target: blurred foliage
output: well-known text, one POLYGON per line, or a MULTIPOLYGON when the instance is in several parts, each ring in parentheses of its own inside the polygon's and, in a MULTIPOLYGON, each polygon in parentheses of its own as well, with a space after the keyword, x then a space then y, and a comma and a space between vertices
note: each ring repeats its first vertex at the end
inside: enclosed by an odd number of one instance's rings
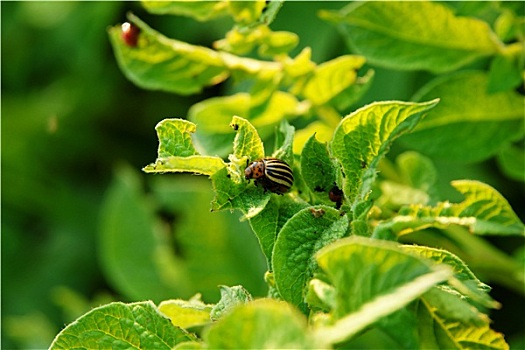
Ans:
MULTIPOLYGON (((152 127, 166 117, 185 117, 191 105, 206 98, 232 93, 241 88, 226 82, 190 97, 141 90, 127 80, 118 68, 107 37, 107 26, 124 21, 126 12, 131 10, 168 37, 209 47, 213 41, 222 38, 231 26, 229 20, 215 19, 203 24, 184 17, 150 15, 137 3, 101 2, 1 2, 2 61, 2 210, 2 348, 46 348, 60 328, 95 306, 114 300, 135 301, 145 299, 187 298, 200 291, 206 303, 219 300, 218 284, 243 284, 255 297, 266 293, 262 276, 265 270, 265 261, 246 223, 239 223, 238 216, 227 213, 208 213, 210 186, 205 179, 176 175, 153 177, 141 173, 139 169, 153 158, 158 143, 152 127), (154 267, 175 263, 176 268, 163 275, 151 275, 151 270, 141 271, 140 259, 154 267), (126 247, 112 245, 112 235, 129 235, 131 244, 126 247), (124 222, 125 231, 115 229, 115 222, 124 222), (174 277, 185 281, 184 285, 174 285, 174 277), (162 259, 152 260, 153 251, 162 259)), ((346 4, 334 2, 287 2, 272 24, 272 30, 290 30, 301 39, 290 55, 295 56, 307 46, 313 47, 312 60, 319 63, 349 52, 337 30, 316 16, 319 9, 339 9, 346 4)), ((431 160, 436 164, 438 197, 461 198, 450 185, 452 179, 467 178, 480 180, 498 189, 524 221, 525 217, 524 189, 515 166, 509 179, 502 170, 513 166, 511 157, 466 164, 437 157, 431 160)), ((375 78, 371 88, 357 105, 379 100, 409 100, 420 86, 431 79, 430 73, 398 71, 375 67, 375 78)), ((524 319, 517 310, 524 302, 523 296, 495 284, 492 297, 505 302, 503 309, 492 314, 495 329, 523 344, 524 319)), ((506 31, 505 18, 486 18, 490 4, 463 2, 456 12, 474 13, 494 24, 503 35, 506 31)), ((492 243, 511 254, 522 238, 500 238, 492 243)), ((396 143, 387 157, 394 159, 404 148, 396 143)), ((523 257, 523 249, 515 255, 523 257)))

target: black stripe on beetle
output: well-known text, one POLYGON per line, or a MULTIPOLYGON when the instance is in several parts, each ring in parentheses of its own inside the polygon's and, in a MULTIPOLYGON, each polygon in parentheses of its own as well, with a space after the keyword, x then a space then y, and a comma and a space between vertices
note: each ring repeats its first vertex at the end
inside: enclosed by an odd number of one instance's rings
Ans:
POLYGON ((289 191, 293 184, 294 179, 292 170, 286 162, 275 158, 265 158, 258 161, 256 161, 246 167, 245 172, 245 177, 247 180, 254 179, 256 185, 261 184, 265 191, 268 190, 274 193, 283 194, 289 191))

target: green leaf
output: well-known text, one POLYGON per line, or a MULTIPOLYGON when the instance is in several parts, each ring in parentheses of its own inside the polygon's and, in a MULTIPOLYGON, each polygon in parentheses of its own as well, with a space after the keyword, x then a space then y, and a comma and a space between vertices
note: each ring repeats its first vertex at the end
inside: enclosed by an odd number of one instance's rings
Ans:
POLYGON ((309 204, 296 197, 287 196, 277 197, 272 195, 263 210, 256 215, 250 217, 250 225, 259 240, 263 252, 266 257, 269 271, 272 271, 272 253, 277 235, 285 223, 295 214, 300 210, 306 208, 309 204))
MULTIPOLYGON (((228 212, 210 212, 210 202, 214 199, 209 181, 205 178, 188 175, 166 176, 151 177, 147 187, 151 190, 147 196, 154 200, 161 222, 157 223, 164 229, 162 237, 170 237, 171 243, 168 248, 177 253, 177 262, 185 273, 185 280, 168 274, 164 277, 174 284, 185 287, 188 291, 183 294, 171 294, 163 299, 180 298, 186 299, 197 293, 202 293, 203 299, 209 301, 218 299, 217 285, 241 283, 257 294, 264 293, 265 287, 263 281, 252 276, 260 276, 266 269, 256 240, 247 224, 239 222, 239 215, 228 212), (247 258, 252 263, 246 264, 247 258)), ((169 269, 164 268, 160 271, 167 273, 169 269)))
POLYGON ((316 307, 328 312, 332 309, 336 307, 335 301, 336 299, 336 292, 334 287, 327 283, 315 278, 310 281, 308 291, 306 297, 306 301, 311 308, 316 307))
POLYGON ((316 258, 320 268, 326 273, 336 290, 335 308, 331 311, 337 321, 333 326, 323 327, 316 332, 317 336, 331 343, 344 341, 348 339, 360 331, 384 317, 402 308, 430 289, 435 285, 448 279, 452 274, 450 270, 441 266, 433 266, 426 261, 406 253, 396 244, 389 242, 354 236, 342 239, 324 248, 317 254, 316 258))
POLYGON ((179 299, 166 300, 160 303, 158 310, 165 316, 169 318, 174 326, 186 329, 192 327, 204 325, 211 322, 210 313, 212 309, 212 305, 207 305, 202 302, 199 297, 194 297, 188 301, 179 299))
POLYGON ((230 134, 233 136, 232 130, 229 124, 233 116, 236 115, 248 117, 251 104, 251 99, 249 93, 239 93, 228 96, 213 97, 197 103, 191 106, 188 112, 188 119, 199 126, 199 132, 203 132, 206 136, 202 138, 209 138, 215 134, 230 134))
POLYGON ((155 128, 159 140, 158 155, 159 158, 174 156, 178 156, 185 157, 198 154, 193 145, 191 134, 196 131, 196 125, 183 119, 165 119, 158 123, 155 128))
POLYGON ((484 349, 491 350, 500 349, 505 350, 510 348, 501 334, 494 331, 486 324, 480 326, 464 324, 453 319, 449 319, 441 317, 436 309, 429 305, 422 299, 417 308, 418 324, 418 329, 421 348, 460 349, 484 349))
POLYGON ((305 182, 313 193, 324 192, 326 197, 328 193, 336 183, 336 169, 333 162, 330 157, 328 150, 327 145, 318 141, 317 140, 314 133, 309 139, 304 146, 301 155, 301 173, 305 182))
POLYGON ((231 180, 232 176, 225 167, 211 176, 212 183, 215 194, 215 198, 212 202, 212 211, 240 209, 245 214, 245 218, 248 219, 258 214, 263 210, 270 199, 272 193, 268 192, 264 192, 261 188, 257 188, 254 186, 249 186, 245 183, 240 183, 238 184, 231 180))
POLYGON ((434 73, 441 73, 455 70, 479 58, 496 54, 504 46, 492 32, 488 24, 479 19, 455 16, 452 11, 442 4, 431 2, 367 2, 348 5, 336 14, 324 13, 325 18, 340 22, 349 46, 357 53, 366 57, 370 63, 398 70, 427 70, 434 73))
POLYGON ((209 154, 225 155, 231 152, 231 146, 234 136, 231 129, 228 125, 234 115, 241 116, 247 120, 255 127, 262 138, 267 137, 275 131, 275 126, 286 117, 294 116, 301 113, 302 106, 293 95, 281 91, 271 92, 264 104, 256 105, 256 97, 246 93, 239 93, 229 96, 215 97, 197 103, 190 108, 188 118, 199 126, 199 131, 196 135, 197 143, 209 154))
POLYGON ((466 298, 457 292, 441 286, 437 286, 423 295, 422 298, 426 304, 432 307, 437 314, 444 315, 449 321, 458 321, 466 325, 482 326, 489 323, 490 319, 484 314, 480 312, 472 305, 468 303, 466 298))
POLYGON ((203 87, 216 84, 224 80, 230 75, 221 55, 216 52, 204 47, 191 45, 180 41, 169 39, 152 29, 135 16, 130 14, 129 18, 131 22, 140 28, 141 32, 139 36, 137 47, 130 47, 121 39, 121 28, 116 26, 109 29, 109 33, 117 61, 121 69, 128 78, 137 85, 145 89, 160 90, 186 95, 197 93, 201 91, 203 87))
POLYGON ((214 18, 224 16, 228 14, 228 3, 225 1, 205 1, 205 2, 197 0, 189 1, 163 1, 141 0, 143 7, 149 12, 155 14, 166 14, 179 15, 191 17, 199 21, 207 21, 214 18))
POLYGON ((282 298, 297 306, 305 307, 304 298, 309 281, 317 267, 316 263, 313 257, 318 250, 337 239, 342 237, 347 233, 349 221, 346 215, 341 216, 338 210, 326 206, 317 206, 303 209, 298 212, 286 222, 278 236, 273 250, 272 263, 277 288, 282 298))
POLYGON ((416 152, 408 151, 399 155, 396 159, 396 163, 398 167, 400 174, 407 185, 411 186, 412 188, 419 189, 428 193, 432 192, 435 187, 437 179, 437 172, 435 167, 430 159, 416 152))
POLYGON ((348 110, 352 106, 361 100, 361 99, 368 91, 372 85, 374 78, 375 74, 374 70, 370 69, 362 76, 358 76, 353 84, 329 101, 330 106, 331 105, 339 111, 344 112, 348 110))
POLYGON ((293 81, 289 82, 292 84, 299 78, 304 77, 316 69, 316 65, 311 59, 311 47, 306 47, 294 58, 287 58, 283 59, 283 65, 285 76, 293 81))
POLYGON ((344 118, 337 127, 330 145, 331 153, 341 165, 344 174, 343 189, 345 197, 354 212, 358 205, 366 200, 376 176, 376 170, 380 159, 384 156, 395 139, 402 134, 411 130, 422 118, 422 114, 435 106, 439 100, 434 100, 425 103, 393 102, 376 102, 361 108, 344 118))
POLYGON ((296 46, 299 40, 298 36, 294 33, 283 31, 275 32, 271 31, 267 25, 262 24, 252 28, 236 27, 227 33, 225 38, 214 42, 214 47, 219 50, 223 50, 238 55, 244 55, 249 54, 258 45, 258 54, 261 56, 272 57, 288 53, 291 50, 296 46))
POLYGON ((68 349, 79 348, 102 349, 171 349, 176 345, 182 342, 194 340, 194 337, 182 329, 172 325, 169 320, 162 315, 151 301, 126 304, 117 302, 98 307, 77 319, 59 333, 51 345, 49 349, 68 349))
POLYGON ((525 107, 525 98, 514 91, 508 91, 491 94, 487 94, 487 75, 482 72, 469 71, 457 73, 436 79, 423 88, 413 99, 418 100, 427 100, 439 96, 440 102, 415 129, 411 134, 403 137, 402 141, 412 147, 426 154, 464 162, 480 161, 494 155, 506 144, 522 137, 524 133, 523 111, 525 107))
POLYGON ((451 204, 447 202, 439 203, 434 208, 421 205, 412 205, 401 211, 399 216, 392 219, 391 224, 387 224, 396 234, 401 235, 430 227, 445 228, 449 225, 461 225, 469 228, 472 233, 482 235, 516 235, 525 236, 525 227, 504 197, 492 187, 481 182, 470 180, 458 180, 452 182, 452 186, 464 195, 464 201, 456 204, 451 204))
POLYGON ((257 21, 261 15, 263 10, 265 6, 265 0, 256 0, 254 1, 228 1, 229 10, 234 20, 240 24, 245 26, 253 23, 257 21))
POLYGON ((204 336, 209 348, 214 349, 291 349, 295 348, 306 349, 323 348, 324 342, 315 341, 306 334, 306 318, 287 303, 270 299, 260 299, 237 308, 214 324, 204 336))
POLYGON ((158 173, 181 172, 187 172, 204 175, 212 175, 226 167, 226 165, 222 159, 218 157, 194 155, 196 156, 182 157, 177 157, 175 156, 163 158, 158 158, 155 163, 145 166, 142 170, 147 173, 158 173))
POLYGON ((251 295, 244 287, 240 286, 235 286, 231 287, 225 286, 220 286, 221 300, 212 308, 210 316, 213 321, 215 321, 219 319, 225 315, 230 312, 237 306, 241 304, 245 304, 252 301, 253 299, 251 295))
MULTIPOLYGON (((461 298, 468 298, 469 302, 473 302, 488 308, 500 308, 501 305, 489 296, 490 287, 479 280, 471 271, 464 262, 455 255, 445 250, 421 246, 408 245, 403 247, 403 250, 414 253, 422 257, 433 260, 439 264, 445 264, 451 267, 454 272, 454 279, 450 279, 447 285, 441 285, 441 291, 457 296, 461 293, 461 298)), ((452 307, 446 315, 450 315, 455 312, 452 307)), ((437 295, 439 300, 446 299, 437 295)), ((468 315, 467 312, 463 314, 468 315)), ((462 306, 460 304, 458 308, 462 306)))
POLYGON ((488 88, 487 91, 491 93, 509 90, 516 88, 523 84, 522 73, 524 66, 523 65, 524 59, 523 57, 524 53, 523 48, 519 55, 514 56, 509 54, 496 56, 492 61, 489 72, 488 88))
POLYGON ((299 39, 297 34, 285 31, 277 31, 275 32, 271 32, 265 37, 263 39, 258 51, 259 55, 265 57, 272 57, 280 55, 284 55, 288 53, 298 45, 299 39))
POLYGON ((234 116, 230 125, 237 131, 234 142, 233 148, 233 156, 237 159, 246 158, 251 161, 255 161, 264 158, 264 149, 263 144, 254 126, 245 119, 237 116, 234 116))
POLYGON ((511 145, 507 145, 507 147, 502 148, 498 154, 497 161, 504 174, 513 179, 519 181, 525 181, 524 175, 525 173, 525 152, 523 147, 519 147, 511 145))
POLYGON ((202 156, 195 150, 191 136, 196 130, 196 125, 185 120, 179 119, 165 119, 157 124, 156 130, 159 141, 158 156, 155 163, 149 165, 143 168, 143 172, 152 173, 181 172, 189 172, 206 175, 211 175, 225 167, 226 165, 220 157, 202 156))
POLYGON ((365 62, 363 57, 357 56, 345 55, 319 65, 312 76, 307 82, 302 91, 302 95, 309 100, 315 105, 323 105, 334 98, 355 83, 357 76, 357 71, 362 67, 365 62))
POLYGON ((293 143, 295 131, 295 128, 288 123, 285 119, 283 119, 277 132, 276 133, 276 137, 275 144, 276 150, 272 153, 272 157, 278 158, 286 162, 293 168, 294 162, 293 147, 293 143))
POLYGON ((138 175, 128 168, 120 168, 117 172, 114 180, 105 197, 101 213, 101 223, 99 237, 101 264, 108 280, 115 289, 128 298, 137 300, 149 298, 156 300, 165 300, 174 294, 179 295, 188 293, 187 277, 178 264, 166 236, 160 231, 161 227, 154 214, 155 209, 142 193, 138 175))
POLYGON ((416 152, 408 151, 399 155, 396 159, 396 170, 387 168, 386 159, 381 163, 379 169, 382 174, 385 170, 384 176, 388 179, 380 182, 381 195, 374 203, 383 209, 389 209, 397 212, 403 205, 418 204, 424 204, 435 203, 439 197, 435 186, 437 179, 437 172, 431 160, 416 152), (388 174, 389 170, 392 173, 388 174))
POLYGON ((293 148, 294 154, 301 154, 303 148, 307 141, 315 134, 316 138, 319 141, 325 143, 331 140, 333 135, 334 127, 329 127, 326 123, 319 121, 315 121, 302 128, 296 131, 294 138, 294 143, 293 148))
POLYGON ((409 245, 405 245, 401 247, 405 251, 413 253, 430 260, 432 260, 439 264, 445 264, 451 267, 454 273, 454 276, 461 281, 466 282, 472 281, 473 283, 480 292, 488 293, 490 289, 487 285, 481 282, 472 272, 465 263, 455 255, 445 250, 422 246, 409 245))
POLYGON ((277 15, 285 0, 271 0, 266 3, 266 8, 263 9, 263 12, 260 18, 259 17, 259 22, 268 25, 270 25, 273 21, 277 15))

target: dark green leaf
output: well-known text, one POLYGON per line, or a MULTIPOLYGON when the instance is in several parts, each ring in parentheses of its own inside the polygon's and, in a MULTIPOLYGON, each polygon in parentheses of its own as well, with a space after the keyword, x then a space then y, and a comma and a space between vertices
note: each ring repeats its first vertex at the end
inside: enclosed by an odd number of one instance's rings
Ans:
POLYGON ((320 143, 313 134, 309 139, 304 146, 301 155, 301 173, 305 182, 313 193, 324 192, 326 199, 328 193, 336 183, 336 169, 333 162, 330 157, 326 144, 320 143))
POLYGON ((279 233, 273 251, 272 262, 277 288, 283 299, 304 308, 304 298, 309 280, 312 276, 317 266, 313 256, 318 250, 337 239, 343 237, 348 229, 348 217, 340 215, 339 211, 327 206, 317 206, 303 209, 288 220, 279 233))

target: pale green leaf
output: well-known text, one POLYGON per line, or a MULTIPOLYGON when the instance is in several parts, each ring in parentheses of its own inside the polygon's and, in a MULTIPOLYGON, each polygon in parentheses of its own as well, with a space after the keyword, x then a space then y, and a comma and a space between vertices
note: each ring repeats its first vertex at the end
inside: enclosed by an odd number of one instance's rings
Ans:
POLYGON ((423 294, 435 285, 448 279, 452 274, 451 270, 443 267, 433 266, 426 261, 406 253, 396 244, 389 242, 354 236, 342 239, 322 249, 316 256, 319 266, 328 276, 336 291, 335 307, 332 313, 338 321, 332 326, 321 328, 316 332, 317 336, 327 340, 332 343, 348 339, 360 331, 390 314, 402 308, 423 294))
POLYGON ((322 309, 327 312, 336 307, 336 292, 335 288, 331 285, 319 279, 315 278, 309 281, 308 290, 306 297, 306 301, 311 309, 313 307, 322 309))
POLYGON ((418 93, 414 99, 424 101, 436 97, 440 97, 440 102, 415 129, 412 133, 403 137, 402 141, 410 146, 426 154, 464 162, 483 160, 495 154, 506 144, 524 136, 524 123, 525 97, 513 91, 507 91, 490 94, 487 93, 488 83, 486 74, 482 72, 469 71, 460 72, 433 80, 418 93))
POLYGON ((340 23, 346 35, 347 42, 355 52, 366 57, 371 63, 394 69, 413 70, 426 70, 436 73, 448 72, 459 68, 477 59, 496 54, 503 46, 486 22, 473 18, 455 16, 447 6, 433 2, 366 2, 352 4, 344 8, 337 14, 324 13, 326 18, 340 23))
POLYGON ((410 245, 405 245, 401 247, 405 251, 414 253, 420 256, 434 261, 439 264, 445 264, 453 268, 454 276, 461 281, 467 282, 468 281, 472 281, 480 292, 487 293, 490 291, 490 287, 480 281, 472 272, 465 263, 455 255, 445 250, 422 246, 410 245))
POLYGON ((198 0, 174 1, 165 1, 141 0, 142 5, 148 12, 156 14, 167 14, 187 16, 194 18, 199 21, 206 21, 218 17, 228 15, 227 1, 202 1, 198 0))
POLYGON ((429 194, 423 190, 417 189, 405 184, 402 184, 387 180, 379 182, 379 188, 381 192, 381 196, 375 200, 375 205, 376 205, 384 210, 386 209, 396 211, 405 205, 416 204, 428 204, 430 200, 429 194))
POLYGON ((240 24, 245 26, 253 23, 257 21, 261 15, 263 10, 266 5, 264 0, 256 0, 252 1, 227 1, 229 10, 234 20, 240 24))
POLYGON ((361 108, 347 116, 342 120, 336 129, 330 146, 332 155, 336 158, 341 165, 344 174, 343 189, 346 199, 355 212, 358 205, 366 200, 376 176, 376 170, 380 159, 384 156, 395 139, 402 134, 411 130, 422 118, 422 114, 435 106, 439 100, 434 100, 423 103, 416 103, 392 101, 373 103, 361 108))
POLYGON ((131 47, 126 44, 121 37, 121 30, 120 25, 109 29, 110 37, 118 64, 125 75, 133 82, 144 89, 160 90, 187 95, 200 92, 203 87, 219 83, 227 78, 230 74, 221 56, 216 52, 205 47, 192 45, 176 40, 169 39, 152 29, 135 16, 130 14, 128 19, 141 29, 139 36, 137 47, 131 47))
POLYGON ((499 235, 525 235, 525 227, 503 196, 493 188, 486 184, 472 180, 459 180, 451 182, 453 186, 465 196, 464 202, 453 204, 447 202, 439 203, 434 207, 415 205, 410 206, 400 212, 401 215, 392 220, 398 224, 391 227, 397 234, 401 235, 425 228, 432 227, 445 228, 449 225, 459 225, 467 227, 475 234, 484 235, 488 234, 499 235))
POLYGON ((232 130, 229 124, 234 115, 245 117, 250 117, 251 98, 248 93, 238 93, 227 96, 213 97, 199 102, 191 106, 188 112, 188 119, 199 126, 199 132, 203 132, 208 138, 219 133, 224 134, 230 134, 233 136, 232 130))
POLYGON ((159 141, 158 154, 158 158, 173 156, 178 156, 185 157, 198 154, 193 145, 191 134, 196 131, 196 125, 183 119, 165 119, 158 123, 155 128, 159 141))
POLYGON ((422 348, 461 349, 506 350, 510 348, 505 341, 502 334, 498 333, 491 329, 487 323, 479 326, 466 324, 453 319, 442 318, 437 309, 427 303, 423 298, 417 308, 419 322, 418 327, 422 348))
POLYGON ((294 138, 294 143, 293 148, 294 154, 301 154, 302 151, 307 141, 315 134, 316 138, 319 142, 327 143, 332 139, 334 128, 329 126, 325 123, 320 121, 315 121, 302 128, 296 131, 294 138))
POLYGON ((258 51, 259 55, 266 57, 272 57, 280 55, 285 55, 290 51, 298 45, 299 39, 298 35, 294 33, 285 31, 278 31, 274 32, 270 32, 266 37, 264 37, 258 51))
POLYGON ((305 76, 313 71, 316 67, 315 63, 311 59, 311 47, 306 47, 294 58, 284 58, 283 62, 283 66, 284 72, 286 77, 295 81, 297 79, 305 76))
POLYGON ((387 179, 380 182, 379 187, 381 191, 381 195, 374 203, 383 209, 387 208, 394 211, 398 211, 403 205, 418 204, 424 204, 435 203, 438 198, 437 190, 435 185, 437 180, 437 172, 431 160, 416 152, 408 151, 399 155, 396 159, 396 165, 395 169, 388 164, 385 158, 380 165, 379 170, 387 179))
POLYGON ((254 186, 247 186, 247 183, 235 183, 232 179, 232 175, 228 172, 227 168, 223 168, 211 176, 212 183, 215 194, 215 198, 212 202, 212 211, 240 209, 245 214, 245 218, 248 219, 260 213, 265 207, 271 196, 271 192, 264 192, 262 188, 258 188, 254 186))
POLYGON ((80 348, 97 349, 171 349, 179 343, 194 340, 194 337, 182 329, 172 325, 170 321, 160 313, 151 301, 126 304, 117 302, 95 308, 69 325, 59 333, 51 345, 49 349, 76 349, 80 348))
POLYGON ((233 156, 237 159, 245 158, 251 161, 255 161, 264 158, 264 149, 263 144, 259 136, 257 131, 253 125, 245 119, 237 116, 234 116, 230 124, 237 133, 234 140, 233 151, 233 156))
POLYGON ((319 65, 312 76, 307 82, 302 91, 302 94, 315 105, 323 105, 341 93, 355 83, 357 76, 357 72, 366 61, 363 57, 357 56, 345 55, 319 65))
POLYGON ((205 349, 205 347, 202 342, 198 341, 191 341, 187 342, 182 342, 177 344, 173 349, 174 350, 198 350, 205 349))
POLYGON ((368 91, 373 84, 375 75, 375 70, 370 69, 362 76, 358 76, 353 84, 329 101, 329 104, 341 112, 345 112, 351 107, 358 102, 368 91))
MULTIPOLYGON (((490 287, 479 280, 459 257, 445 250, 421 246, 408 245, 401 247, 406 251, 414 253, 420 256, 434 261, 439 264, 445 264, 452 268, 454 273, 454 278, 449 279, 447 285, 441 285, 441 291, 466 299, 473 304, 476 303, 488 308, 499 308, 502 306, 489 296, 490 287)), ((446 296, 441 296, 436 294, 437 300, 445 304, 446 296)), ((446 313, 450 318, 453 313, 458 312, 451 307, 446 313)), ((458 303, 458 308, 467 307, 462 305, 458 303)), ((473 314, 465 309, 465 317, 468 313, 473 314)))
POLYGON ((338 210, 325 206, 317 206, 303 209, 298 212, 286 222, 279 234, 275 243, 272 259, 272 264, 277 288, 282 298, 297 306, 305 307, 303 297, 306 293, 309 280, 317 267, 313 255, 323 247, 346 234, 349 224, 347 215, 341 216, 338 210))
POLYGON ((472 305, 467 302, 467 299, 457 292, 441 286, 437 286, 425 293, 421 298, 436 311, 435 312, 446 317, 449 321, 458 321, 466 325, 482 326, 489 323, 489 319, 488 316, 482 313, 472 305))
POLYGON ((158 173, 181 172, 187 172, 205 175, 212 175, 227 166, 222 159, 218 157, 195 155, 196 156, 180 157, 174 156, 162 158, 158 158, 155 163, 146 166, 142 170, 147 173, 158 173))
POLYGON ((199 299, 193 298, 189 301, 178 299, 167 300, 160 303, 158 310, 164 315, 170 319, 173 325, 185 329, 191 327, 204 325, 211 322, 210 313, 212 309, 212 305, 206 305, 199 299))
POLYGON ((231 287, 225 286, 220 286, 220 290, 221 298, 217 304, 212 308, 210 315, 211 319, 215 321, 219 319, 225 315, 230 312, 237 306, 241 304, 245 304, 253 300, 251 295, 244 287, 240 286, 235 286, 231 287))
POLYGON ((249 53, 256 47, 258 47, 258 52, 260 56, 272 57, 287 53, 296 46, 299 40, 298 36, 294 33, 282 31, 275 32, 271 31, 267 25, 263 24, 248 29, 244 27, 235 27, 227 33, 225 38, 214 42, 214 47, 220 50, 226 51, 238 55, 244 55, 249 53))
POLYGON ((307 333, 306 318, 287 303, 271 299, 261 299, 238 307, 214 324, 204 336, 209 348, 214 349, 292 349, 296 348, 305 349, 314 349, 323 348, 324 342, 315 341, 307 333))

